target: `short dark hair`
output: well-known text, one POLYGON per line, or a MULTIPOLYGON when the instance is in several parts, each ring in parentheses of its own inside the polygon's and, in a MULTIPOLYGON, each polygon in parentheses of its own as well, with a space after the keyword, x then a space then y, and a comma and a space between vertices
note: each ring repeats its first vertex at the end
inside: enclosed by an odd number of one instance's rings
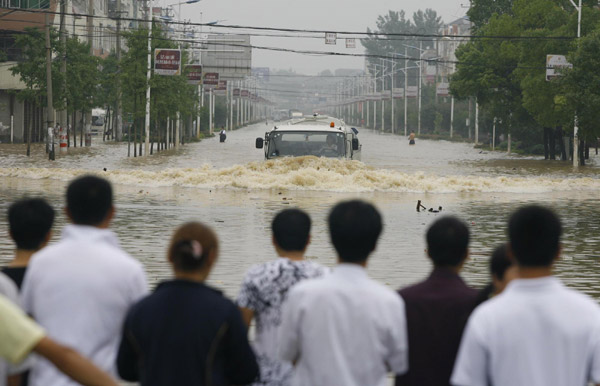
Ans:
POLYGON ((550 209, 537 205, 529 205, 516 210, 509 219, 508 230, 511 247, 514 256, 519 265, 523 266, 538 267, 546 267, 552 265, 554 259, 558 253, 560 246, 560 237, 562 233, 562 227, 561 222, 557 215, 550 209))
POLYGON ((11 236, 15 242, 18 249, 27 250, 38 250, 41 246, 52 227, 55 216, 55 211, 44 199, 38 198, 32 198, 28 199, 23 199, 13 203, 8 210, 8 219, 11 236))
POLYGON ((381 215, 373 205, 360 200, 351 200, 337 204, 330 212, 328 221, 331 240, 336 250, 341 261, 353 263, 364 262, 375 248, 383 227, 381 215))
POLYGON ((453 216, 445 216, 435 221, 428 229, 426 235, 426 239, 428 247, 428 253, 435 266, 448 267, 454 267, 459 265, 466 258, 470 236, 468 227, 464 222, 453 216))
POLYGON ((508 251, 507 244, 504 243, 495 248, 491 256, 489 263, 490 273, 494 276, 501 280, 503 279, 506 271, 513 263, 510 259, 508 255, 508 251))
POLYGON ((210 227, 198 222, 188 222, 179 227, 172 236, 169 247, 168 254, 170 260, 173 264, 175 269, 181 271, 195 271, 204 269, 209 254, 213 251, 218 254, 219 245, 217 236, 210 227))
POLYGON ((311 219, 307 213, 299 209, 287 209, 278 213, 274 218, 272 222, 272 230, 274 238, 279 247, 286 251, 302 251, 306 248, 309 238, 311 226, 311 219))
POLYGON ((80 225, 97 225, 107 218, 113 205, 113 196, 111 184, 107 180, 94 176, 88 175, 77 178, 70 183, 67 189, 67 207, 73 222, 80 225))

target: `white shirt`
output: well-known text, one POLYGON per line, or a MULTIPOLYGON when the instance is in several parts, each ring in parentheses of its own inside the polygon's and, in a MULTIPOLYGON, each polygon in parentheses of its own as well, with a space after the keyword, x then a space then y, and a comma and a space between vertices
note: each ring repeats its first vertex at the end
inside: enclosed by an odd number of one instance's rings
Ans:
POLYGON ((600 384, 600 307, 589 297, 567 288, 555 277, 546 277, 537 279, 520 279, 512 281, 502 294, 484 303, 475 310, 469 320, 463 336, 451 381, 453 385, 466 386, 508 385, 515 386, 585 386, 589 380, 600 384))
POLYGON ((279 355, 284 360, 297 362, 292 384, 299 386, 328 386, 333 385, 356 386, 372 386, 385 385, 387 371, 402 374, 408 370, 408 344, 404 302, 398 294, 369 278, 364 268, 354 264, 339 264, 331 274, 317 279, 306 280, 293 287, 283 307, 279 355))
MULTIPOLYGON (((46 331, 49 337, 76 350, 100 368, 116 376, 115 361, 124 318, 130 306, 147 293, 147 284, 142 265, 120 249, 117 238, 111 231, 90 226, 68 225, 63 230, 61 241, 34 254, 25 276, 22 291, 23 306, 46 331)), ((41 359, 34 365, 29 381, 31 386, 57 386, 76 385, 47 361, 41 359)))

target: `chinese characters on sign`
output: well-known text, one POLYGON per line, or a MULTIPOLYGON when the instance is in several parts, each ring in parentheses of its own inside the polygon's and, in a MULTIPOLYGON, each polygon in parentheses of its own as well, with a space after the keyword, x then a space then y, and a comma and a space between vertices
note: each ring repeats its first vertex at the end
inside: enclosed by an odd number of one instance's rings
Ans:
POLYGON ((354 38, 346 38, 346 48, 356 48, 356 42, 354 38))
POLYGON ((192 84, 197 85, 201 84, 202 80, 202 66, 200 65, 186 65, 186 74, 188 79, 188 83, 192 84))
POLYGON ((155 74, 162 75, 181 75, 181 54, 180 50, 176 49, 162 49, 156 48, 154 54, 154 70, 155 74))
POLYGON ((219 73, 211 72, 207 73, 204 73, 203 78, 203 84, 206 85, 210 86, 214 86, 218 85, 219 79, 219 73))
POLYGON ((337 34, 335 33, 326 33, 325 36, 325 44, 335 45, 336 44, 337 34))

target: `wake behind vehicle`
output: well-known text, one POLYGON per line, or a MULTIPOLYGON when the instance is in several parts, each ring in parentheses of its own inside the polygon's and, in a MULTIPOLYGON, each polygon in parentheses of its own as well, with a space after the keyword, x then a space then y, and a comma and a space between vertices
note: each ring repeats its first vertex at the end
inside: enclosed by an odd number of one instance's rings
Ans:
POLYGON ((291 122, 287 125, 275 126, 272 130, 265 133, 265 138, 256 138, 256 148, 264 148, 265 159, 271 159, 281 157, 290 157, 311 155, 321 157, 338 158, 360 160, 362 146, 357 137, 358 131, 353 128, 347 128, 342 121, 336 121, 330 117, 314 116, 291 122))

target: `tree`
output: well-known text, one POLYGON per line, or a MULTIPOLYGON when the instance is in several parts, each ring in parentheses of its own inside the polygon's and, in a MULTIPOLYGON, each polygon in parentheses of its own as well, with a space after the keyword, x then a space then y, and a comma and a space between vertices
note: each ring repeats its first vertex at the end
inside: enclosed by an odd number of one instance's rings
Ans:
MULTIPOLYGON (((43 30, 34 28, 26 28, 24 33, 15 35, 15 45, 21 50, 22 59, 14 66, 10 70, 13 75, 18 75, 26 87, 17 94, 18 98, 22 101, 26 101, 40 106, 44 106, 46 95, 46 55, 45 38, 43 30)), ((56 108, 63 107, 59 106, 63 91, 63 78, 60 72, 60 65, 59 61, 53 61, 52 66, 52 82, 55 104, 56 108)), ((58 34, 56 30, 51 29, 50 39, 52 52, 55 54, 61 54, 61 48, 58 39, 58 34)))

